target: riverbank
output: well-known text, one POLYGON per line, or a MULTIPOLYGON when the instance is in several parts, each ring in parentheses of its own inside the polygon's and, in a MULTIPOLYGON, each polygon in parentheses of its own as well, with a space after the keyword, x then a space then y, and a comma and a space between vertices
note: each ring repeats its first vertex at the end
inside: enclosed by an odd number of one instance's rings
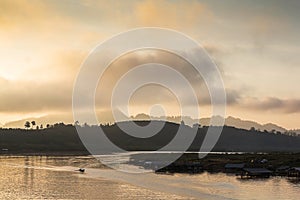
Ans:
MULTIPOLYGON (((171 171, 173 173, 200 173, 204 172, 215 173, 220 173, 237 172, 242 169, 226 169, 225 165, 232 164, 243 164, 243 168, 264 168, 270 170, 274 172, 279 168, 284 166, 289 168, 296 167, 300 167, 300 153, 283 153, 279 152, 267 153, 235 153, 216 152, 207 154, 204 158, 199 159, 199 154, 195 153, 186 153, 180 156, 181 157, 167 167, 160 169, 159 172, 163 173, 167 173, 171 171)), ((1 151, 0 156, 69 156, 89 156, 90 154, 85 151, 73 151, 57 152, 53 151, 35 152, 21 152, 1 151)), ((134 152, 129 155, 129 159, 128 164, 137 165, 141 167, 145 167, 145 163, 149 162, 149 160, 154 160, 162 155, 168 153, 144 153, 134 152)))
POLYGON ((43 151, 39 152, 31 151, 26 152, 18 151, 0 151, 0 156, 86 156, 90 155, 90 153, 86 151, 64 151, 60 152, 54 151, 43 151))
MULTIPOLYGON (((277 169, 283 167, 291 168, 300 166, 300 153, 282 153, 278 152, 270 153, 234 153, 210 153, 203 158, 199 159, 199 154, 195 153, 188 153, 184 154, 178 159, 174 162, 166 167, 157 170, 157 172, 164 173, 200 173, 204 172, 215 173, 235 173, 239 172, 244 168, 263 168, 276 172, 277 169), (234 165, 238 164, 242 166, 240 168, 234 167, 234 166, 230 168, 232 164, 234 165), (229 169, 225 167, 229 165, 229 166, 229 169)), ((140 154, 132 155, 131 164, 146 163, 150 160, 154 160, 153 157, 155 155, 147 154, 148 155, 140 154)), ((155 165, 151 167, 155 169, 155 165)))
POLYGON ((181 157, 177 162, 186 162, 195 161, 200 162, 203 167, 203 170, 210 172, 222 172, 226 169, 224 168, 226 164, 231 164, 244 163, 246 167, 252 167, 267 168, 271 170, 275 170, 281 166, 286 166, 295 167, 300 166, 300 153, 245 153, 241 154, 208 154, 205 158, 199 159, 197 154, 186 154, 181 157))

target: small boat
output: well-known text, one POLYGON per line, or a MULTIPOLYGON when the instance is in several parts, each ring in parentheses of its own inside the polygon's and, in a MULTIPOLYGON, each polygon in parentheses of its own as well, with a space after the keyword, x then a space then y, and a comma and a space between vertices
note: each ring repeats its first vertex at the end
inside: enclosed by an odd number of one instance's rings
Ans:
POLYGON ((85 171, 85 169, 84 168, 80 168, 77 170, 74 171, 80 171, 78 172, 84 173, 85 171))

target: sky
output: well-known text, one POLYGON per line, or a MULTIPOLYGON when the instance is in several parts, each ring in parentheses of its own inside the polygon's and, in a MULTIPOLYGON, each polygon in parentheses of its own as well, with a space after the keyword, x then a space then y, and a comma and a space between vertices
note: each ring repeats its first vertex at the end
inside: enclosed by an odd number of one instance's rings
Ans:
MULTIPOLYGON (((191 37, 204 47, 220 69, 227 93, 228 104, 226 111, 226 116, 233 116, 256 121, 262 123, 272 122, 290 129, 300 128, 300 90, 298 86, 300 75, 300 27, 299 23, 300 15, 300 2, 296 0, 283 1, 277 0, 231 0, 223 1, 209 0, 205 1, 163 0, 152 1, 148 0, 133 1, 51 0, 0 0, 0 123, 4 124, 10 121, 47 115, 68 116, 64 118, 57 117, 57 121, 72 122, 72 96, 73 86, 83 61, 98 44, 121 32, 140 27, 157 27, 173 29, 191 37)), ((178 103, 173 95, 166 89, 147 86, 132 96, 129 107, 132 115, 143 112, 148 113, 152 104, 159 103, 166 105, 166 115, 178 115, 178 103), (155 94, 148 91, 157 91, 155 94)), ((139 60, 148 61, 165 61, 171 65, 180 62, 165 53, 147 51, 140 53, 133 53, 123 57, 112 65, 119 66, 136 65, 139 60)), ((206 100, 205 88, 200 85, 199 90, 204 101, 200 101, 201 116, 205 117, 209 116, 209 106, 206 100)), ((107 88, 117 76, 114 69, 108 75, 108 80, 103 82, 102 87, 107 88)), ((100 103, 105 93, 96 98, 100 103)), ((108 109, 99 104, 99 111, 108 109)), ((183 63, 184 69, 190 67, 183 63)), ((192 79, 193 73, 188 73, 192 79)))

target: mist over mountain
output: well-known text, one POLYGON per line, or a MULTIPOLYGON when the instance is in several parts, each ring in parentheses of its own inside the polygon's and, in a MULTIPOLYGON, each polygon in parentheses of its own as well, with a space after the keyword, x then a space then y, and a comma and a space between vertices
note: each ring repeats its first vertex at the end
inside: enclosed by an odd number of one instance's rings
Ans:
MULTIPOLYGON (((72 115, 60 114, 62 115, 48 115, 36 118, 28 118, 20 120, 8 122, 3 125, 4 128, 23 128, 25 121, 36 121, 37 125, 43 124, 44 126, 47 124, 53 124, 63 122, 67 124, 72 124, 74 123, 72 115)), ((257 122, 253 121, 240 119, 235 117, 230 116, 225 119, 225 125, 248 130, 253 127, 257 130, 265 131, 263 130, 271 131, 276 130, 274 131, 285 132, 290 130, 273 123, 261 124, 257 122)), ((170 122, 179 123, 183 120, 185 124, 191 126, 196 123, 198 123, 202 126, 209 126, 211 118, 206 118, 194 119, 188 116, 183 116, 182 118, 179 116, 162 116, 160 117, 150 116, 146 114, 142 113, 135 116, 127 117, 133 120, 161 120, 165 121, 165 120, 170 122)), ((110 123, 114 122, 113 117, 107 117, 105 118, 101 117, 101 123, 110 123)), ((218 116, 213 116, 214 120, 218 122, 222 120, 222 117, 218 116)), ((293 130, 295 132, 300 135, 300 129, 293 130)), ((221 124, 211 124, 215 126, 219 126, 221 124)), ((109 116, 108 114, 104 116, 109 116)), ((0 126, 1 128, 1 123, 0 126)))
MULTIPOLYGON (((278 125, 271 123, 264 124, 260 124, 254 121, 246 120, 244 120, 230 116, 225 119, 225 125, 248 130, 252 128, 253 127, 258 130, 264 131, 265 130, 270 131, 274 130, 282 132, 289 131, 286 129, 278 125)), ((166 118, 166 120, 170 122, 179 123, 183 120, 187 125, 191 126, 196 123, 200 123, 200 125, 205 126, 209 126, 211 118, 206 118, 194 119, 190 117, 186 116, 183 116, 181 120, 180 116, 171 117, 155 117, 144 114, 139 114, 134 117, 132 117, 132 119, 137 120, 147 120, 151 119, 156 120, 164 120, 164 118, 166 118)), ((220 116, 213 116, 216 122, 217 121, 221 121, 222 117, 220 116)), ((211 124, 215 126, 221 125, 219 124, 211 124)))
POLYGON ((24 125, 26 121, 32 122, 30 121, 36 121, 37 126, 38 125, 42 125, 53 124, 63 122, 67 124, 69 123, 73 123, 72 116, 72 115, 57 114, 55 115, 47 115, 40 117, 34 117, 22 119, 5 123, 3 126, 3 128, 24 128, 24 125))

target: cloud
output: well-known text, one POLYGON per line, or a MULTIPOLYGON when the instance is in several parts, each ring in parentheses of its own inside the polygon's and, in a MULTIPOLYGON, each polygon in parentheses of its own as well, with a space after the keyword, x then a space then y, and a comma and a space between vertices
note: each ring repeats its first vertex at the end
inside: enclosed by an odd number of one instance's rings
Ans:
POLYGON ((58 51, 52 56, 53 58, 51 64, 53 68, 56 72, 60 72, 64 78, 68 77, 75 78, 79 70, 81 65, 84 61, 84 60, 88 55, 89 52, 86 50, 78 50, 72 49, 70 50, 58 51))
POLYGON ((299 113, 300 111, 300 99, 282 99, 274 97, 269 97, 267 98, 262 99, 256 98, 252 98, 244 99, 244 101, 240 102, 243 106, 249 109, 255 109, 263 112, 267 111, 271 111, 283 113, 288 114, 295 113, 299 113))
MULTIPOLYGON (((85 51, 62 51, 53 56, 53 61, 47 64, 48 68, 34 68, 25 72, 31 75, 31 78, 19 80, 8 80, 1 77, 0 81, 1 86, 0 91, 0 111, 9 113, 18 112, 31 112, 54 111, 66 110, 71 111, 73 84, 82 61, 87 54, 85 51)), ((161 63, 171 67, 176 70, 189 81, 195 91, 200 105, 210 105, 210 97, 205 84, 202 78, 188 62, 173 54, 165 51, 157 50, 145 50, 125 55, 116 60, 108 69, 101 80, 96 97, 98 108, 106 109, 110 104, 111 93, 118 80, 127 72, 135 66, 147 63, 161 63)), ((142 92, 134 96, 132 101, 136 107, 148 105, 153 105, 153 103, 157 103, 177 105, 177 101, 169 91, 161 87, 153 86, 143 88, 142 92)), ((178 90, 174 91, 182 98, 184 105, 191 105, 193 96, 187 94, 186 85, 181 85, 173 75, 163 70, 158 69, 154 72, 156 76, 169 81, 178 90)), ((236 92, 229 90, 228 95, 229 104, 235 103, 238 96, 236 92)), ((126 84, 134 84, 143 77, 135 76, 126 82, 126 84)), ((205 69, 203 76, 211 76, 211 69, 205 69)))
MULTIPOLYGON (((74 2, 54 0, 30 0, 1 0, 0 5, 0 65, 0 75, 7 79, 0 78, 0 112, 11 113, 15 114, 19 112, 27 113, 44 111, 71 110, 72 87, 81 63, 90 49, 109 36, 128 29, 145 26, 159 26, 178 30, 192 36, 203 44, 205 48, 214 58, 219 66, 227 88, 227 102, 229 106, 246 108, 248 112, 265 111, 272 111, 280 113, 300 113, 298 95, 293 93, 295 99, 291 99, 290 94, 298 80, 299 52, 298 37, 299 33, 297 8, 298 2, 293 4, 262 2, 262 6, 257 7, 254 2, 227 2, 220 6, 210 1, 161 0, 153 1, 149 0, 133 1, 115 1, 111 2, 103 1, 83 0, 74 2), (248 98, 243 95, 256 96, 263 93, 262 99, 248 98), (286 99, 275 98, 277 95, 286 97, 286 99), (247 85, 248 89, 238 89, 242 86, 247 85), (279 85, 277 80, 284 80, 279 85), (274 98, 264 98, 270 96, 274 98)), ((149 53, 130 55, 117 61, 107 73, 103 81, 104 90, 96 96, 100 107, 109 101, 110 91, 120 76, 137 64, 147 62, 158 62, 173 66, 181 73, 185 75, 196 91, 200 91, 197 96, 201 105, 210 105, 210 96, 202 79, 192 70, 188 64, 168 53, 149 53)), ((134 104, 142 106, 157 101, 168 104, 172 98, 168 91, 158 87, 148 88, 135 96, 134 104)), ((173 85, 177 87, 186 104, 190 103, 191 96, 185 94, 185 87, 174 80, 173 85)), ((172 80, 167 74, 157 71, 158 76, 164 76, 172 80)), ((135 83, 136 79, 132 79, 128 84, 135 83)), ((206 70, 204 75, 210 75, 210 71, 206 70)), ((273 117, 267 114, 265 118, 273 117)))
MULTIPOLYGON (((61 31, 61 29, 68 28, 71 24, 71 19, 67 16, 57 12, 54 6, 50 3, 45 1, 33 0, 29 1, 23 0, 12 0, 14 1, 6 0, 0 0, 0 27, 5 28, 7 32, 7 30, 24 31, 24 29, 30 32, 35 32, 32 30, 42 30, 40 29, 55 31, 61 31)), ((23 32, 20 34, 24 34, 23 32)))
MULTIPOLYGON (((162 50, 151 50, 146 50, 129 53, 123 56, 113 62, 104 74, 100 82, 97 92, 97 99, 98 105, 103 106, 103 105, 110 106, 110 101, 113 89, 117 84, 121 77, 136 66, 148 63, 158 63, 163 64, 177 71, 180 76, 185 78, 190 84, 197 97, 200 106, 207 106, 211 105, 211 98, 205 83, 201 76, 188 62, 173 54, 162 50)), ((156 66, 155 71, 151 71, 145 67, 144 73, 137 74, 128 78, 126 83, 123 83, 120 97, 126 95, 129 90, 125 88, 129 85, 137 85, 144 76, 148 78, 153 76, 153 80, 163 80, 166 82, 170 83, 173 88, 176 88, 175 94, 179 96, 183 104, 188 105, 194 105, 194 98, 193 94, 188 92, 190 88, 186 85, 179 81, 179 77, 172 72, 158 66, 156 66)), ((134 97, 131 101, 135 103, 136 106, 145 105, 149 105, 154 102, 165 104, 176 104, 175 96, 168 90, 161 86, 156 85, 143 87, 134 97)), ((227 103, 231 105, 238 102, 239 96, 238 91, 227 89, 227 103)), ((211 68, 208 66, 202 66, 202 75, 213 79, 214 75, 211 68)), ((191 51, 185 53, 195 53, 191 51)))
POLYGON ((47 11, 41 1, 36 1, 34 0, 30 2, 31 3, 25 1, 19 0, 12 1, 8 0, 2 0, 0 3, 0 24, 1 26, 12 27, 16 25, 17 24, 21 24, 29 22, 27 21, 34 22, 41 19, 38 19, 46 14, 42 11, 47 11))
POLYGON ((189 1, 189 3, 185 3, 187 2, 182 0, 178 1, 169 1, 157 0, 159 1, 144 0, 136 3, 135 8, 133 14, 135 15, 136 19, 140 25, 145 26, 154 26, 172 28, 178 29, 195 28, 195 26, 205 23, 211 20, 213 16, 212 12, 208 8, 206 5, 201 3, 197 1, 189 1))
POLYGON ((192 30, 199 26, 208 24, 214 17, 213 13, 204 3, 194 0, 187 2, 183 0, 171 1, 173 0, 159 0, 153 1, 149 0, 131 1, 115 1, 111 2, 103 1, 81 0, 83 1, 79 1, 80 9, 69 8, 68 11, 80 13, 74 17, 80 21, 85 20, 88 16, 88 23, 100 25, 104 25, 109 29, 117 27, 123 29, 149 26, 169 28, 183 31, 192 30))
POLYGON ((21 113, 49 111, 62 111, 71 109, 72 95, 72 85, 65 82, 45 82, 43 83, 31 81, 12 81, 0 78, 0 86, 1 84, 0 93, 0 112, 9 113, 21 113))

